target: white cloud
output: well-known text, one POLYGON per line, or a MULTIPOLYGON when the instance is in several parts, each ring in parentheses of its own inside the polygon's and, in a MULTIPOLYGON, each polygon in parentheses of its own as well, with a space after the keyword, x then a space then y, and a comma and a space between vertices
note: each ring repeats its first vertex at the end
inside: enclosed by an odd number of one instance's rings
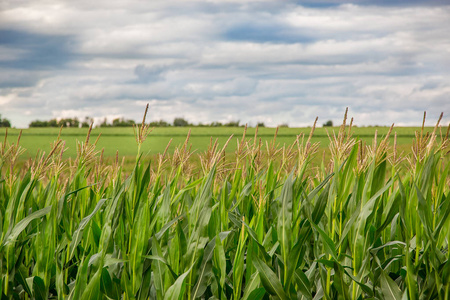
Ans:
POLYGON ((5 96, 0 96, 0 105, 6 105, 10 103, 14 98, 14 94, 9 94, 5 96))
POLYGON ((441 110, 450 115, 450 37, 447 32, 450 27, 450 6, 389 6, 348 4, 324 7, 308 7, 289 2, 261 1, 132 1, 8 1, 0 13, 0 28, 10 31, 0 42, 0 107, 3 114, 11 119, 14 126, 25 127, 32 119, 74 115, 80 118, 87 116, 99 118, 104 116, 140 119, 144 103, 150 102, 153 119, 171 120, 180 115, 192 122, 202 122, 238 120, 275 126, 286 122, 293 126, 310 125, 315 118, 340 120, 345 107, 349 106, 358 124, 390 124, 395 117, 400 124, 419 124, 424 109, 437 116, 441 110))

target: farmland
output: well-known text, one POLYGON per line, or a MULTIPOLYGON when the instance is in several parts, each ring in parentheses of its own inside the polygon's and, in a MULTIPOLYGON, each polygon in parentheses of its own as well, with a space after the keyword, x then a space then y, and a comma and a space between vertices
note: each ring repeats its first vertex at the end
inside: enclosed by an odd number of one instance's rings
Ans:
MULTIPOLYGON (((170 154, 179 145, 185 141, 187 134, 191 130, 190 142, 192 149, 199 153, 206 151, 211 137, 218 140, 222 146, 232 134, 234 138, 227 148, 229 152, 234 152, 236 148, 236 140, 241 137, 244 131, 244 127, 168 127, 166 128, 154 128, 142 146, 142 151, 146 154, 153 155, 164 151, 168 143, 172 139, 171 145, 169 149, 170 154)), ((98 150, 104 148, 104 156, 114 157, 119 150, 119 156, 135 156, 137 150, 133 127, 123 128, 94 128, 91 135, 95 138, 101 133, 97 146, 98 150)), ((31 128, 22 130, 21 146, 27 150, 21 158, 34 158, 39 150, 48 151, 51 144, 59 134, 59 128, 31 128)), ((76 142, 85 140, 88 128, 63 128, 61 134, 61 139, 65 140, 67 149, 64 158, 76 157, 76 142)), ((278 132, 277 141, 280 145, 293 143, 299 134, 309 135, 311 128, 282 128, 278 132)), ((390 127, 364 127, 360 128, 354 127, 353 132, 354 136, 359 137, 364 141, 370 143, 376 131, 378 131, 379 136, 386 135, 390 127)), ((398 144, 406 148, 410 147, 415 131, 421 129, 412 127, 399 127, 393 129, 398 135, 398 144)), ((326 129, 331 135, 333 131, 338 131, 340 127, 316 128, 312 139, 313 143, 319 142, 321 149, 328 149, 329 140, 326 129)), ((277 128, 258 128, 258 135, 264 143, 272 140, 277 128)), ((8 129, 8 140, 11 144, 16 140, 20 131, 19 129, 8 129)), ((248 128, 246 135, 253 138, 256 128, 248 128)), ((5 132, 4 128, 0 133, 0 140, 4 140, 5 132)), ((433 128, 427 128, 428 132, 433 128)))
POLYGON ((147 136, 147 126, 140 127, 135 137, 131 129, 102 129, 102 138, 94 143, 100 130, 94 129, 86 139, 87 130, 66 129, 57 141, 58 129, 25 130, 20 143, 34 157, 39 147, 48 150, 29 161, 27 168, 17 164, 21 150, 15 142, 19 132, 10 130, 8 142, 2 144, 0 195, 0 240, 1 292, 5 297, 47 299, 308 299, 402 299, 448 299, 450 291, 450 255, 448 249, 448 237, 450 233, 450 197, 448 152, 450 144, 447 128, 424 128, 399 128, 390 133, 388 128, 378 128, 378 136, 374 138, 374 128, 349 128, 346 119, 330 140, 320 127, 310 136, 311 129, 280 128, 274 140, 275 129, 261 128, 254 139, 254 129, 249 128, 244 137, 244 128, 193 128, 187 140, 188 128, 157 128, 147 136), (104 157, 114 157, 117 149, 121 155, 133 157, 131 171, 125 173, 118 160, 105 161, 99 152, 104 147, 104 157), (146 163, 140 155, 147 153, 153 158, 152 164, 146 163), (325 161, 321 161, 321 151, 328 149, 325 161), (225 149, 230 133, 236 134, 225 149), (166 145, 172 137, 172 146, 165 152, 166 145), (297 140, 296 136, 303 130, 305 137, 297 140), (218 137, 218 143, 210 142, 210 136, 218 137), (401 154, 401 147, 412 151, 401 154), (393 140, 394 131, 398 132, 398 139, 393 140))

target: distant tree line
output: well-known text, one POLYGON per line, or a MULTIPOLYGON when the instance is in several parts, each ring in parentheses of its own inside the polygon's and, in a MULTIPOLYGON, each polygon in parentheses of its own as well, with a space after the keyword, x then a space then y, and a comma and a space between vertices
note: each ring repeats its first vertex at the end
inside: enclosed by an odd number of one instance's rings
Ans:
MULTIPOLYGON (((239 120, 237 121, 231 121, 224 123, 218 122, 193 124, 189 122, 183 118, 179 117, 174 119, 173 123, 169 123, 163 120, 149 122, 150 127, 184 127, 188 126, 193 127, 244 127, 244 125, 241 125, 239 120)), ((29 123, 29 127, 76 127, 89 127, 93 120, 92 118, 86 117, 84 121, 80 121, 76 118, 53 119, 46 121, 36 120, 29 123)), ((134 120, 119 118, 113 119, 111 123, 105 117, 104 120, 97 126, 102 127, 130 127, 136 124, 134 120)), ((262 121, 257 124, 258 127, 265 127, 265 125, 262 121)), ((287 124, 283 124, 283 127, 287 127, 287 124)))
MULTIPOLYGON (((202 124, 204 123, 194 124, 190 123, 184 119, 182 118, 175 118, 172 126, 178 127, 186 126, 197 127, 242 127, 246 126, 244 124, 240 124, 240 121, 231 121, 224 123, 223 123, 216 121, 209 123, 202 124)), ((262 121, 256 124, 259 127, 265 127, 265 125, 262 121)), ((160 121, 158 122, 162 122, 166 123, 164 121, 160 121)), ((288 126, 284 124, 282 124, 286 127, 288 126)), ((152 123, 149 124, 153 127, 152 123)), ((169 123, 168 126, 171 126, 169 123)), ((159 126, 154 126, 157 127, 159 126)))
MULTIPOLYGON (((76 118, 64 118, 59 120, 53 119, 46 121, 36 120, 29 123, 29 127, 70 127, 75 128, 84 127, 88 127, 94 122, 93 118, 85 117, 84 121, 80 121, 76 118)), ((127 120, 120 118, 114 119, 112 123, 108 123, 106 117, 103 122, 98 126, 103 127, 125 127, 132 126, 136 123, 132 120, 127 120)))
POLYGON ((119 118, 113 119, 112 123, 108 123, 106 117, 103 122, 100 125, 100 127, 131 127, 136 124, 134 120, 126 120, 123 118, 119 118))
POLYGON ((327 122, 323 124, 323 127, 332 127, 333 125, 333 124, 332 120, 328 120, 327 122))
POLYGON ((59 120, 55 119, 53 119, 46 121, 36 120, 29 123, 29 127, 73 127, 77 128, 81 126, 82 127, 88 123, 82 122, 80 125, 80 121, 76 117, 74 118, 64 118, 59 120))
MULTIPOLYGON (((174 119, 173 123, 169 123, 163 120, 155 121, 148 123, 152 127, 171 127, 169 126, 178 127, 187 127, 185 126, 194 127, 244 127, 244 125, 240 125, 240 121, 230 121, 226 123, 223 123, 215 121, 210 123, 202 123, 194 124, 189 122, 183 118, 178 117, 174 119)), ((258 126, 263 127, 264 127, 264 123, 258 123, 258 126)))
POLYGON ((5 118, 2 118, 1 113, 0 115, 0 127, 9 127, 7 128, 11 127, 11 124, 9 120, 5 118))
POLYGON ((70 127, 74 128, 85 127, 89 127, 90 125, 93 121, 93 119, 89 117, 87 117, 82 121, 75 117, 76 118, 65 118, 58 120, 56 118, 46 121, 45 119, 44 121, 40 120, 36 120, 29 123, 29 127, 70 127))

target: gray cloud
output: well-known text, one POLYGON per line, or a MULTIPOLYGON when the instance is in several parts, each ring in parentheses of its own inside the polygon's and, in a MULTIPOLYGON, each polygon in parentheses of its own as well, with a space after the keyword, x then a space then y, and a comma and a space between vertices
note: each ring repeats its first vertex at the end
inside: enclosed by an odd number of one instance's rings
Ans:
POLYGON ((0 30, 0 45, 10 49, 17 49, 22 53, 11 59, 0 59, 0 67, 4 67, 27 70, 58 68, 64 67, 64 65, 74 58, 71 49, 75 42, 71 36, 65 35, 38 34, 27 31, 17 30, 0 30))
POLYGON ((446 115, 444 122, 450 122, 450 53, 450 37, 446 32, 450 26, 450 6, 443 1, 374 1, 364 0, 343 4, 339 1, 183 1, 179 0, 146 2, 131 0, 126 2, 88 1, 12 1, 4 4, 0 16, 0 109, 16 126, 25 127, 32 119, 41 118, 77 116, 81 118, 91 116, 100 120, 103 116, 139 119, 147 102, 151 104, 150 118, 170 121, 180 115, 194 122, 202 122, 240 120, 254 124, 261 121, 272 126, 285 123, 295 126, 311 125, 316 115, 322 120, 332 119, 338 122, 347 106, 359 125, 396 123, 406 125, 420 124, 423 110, 437 116, 442 110, 446 115))
POLYGON ((29 72, 28 70, 20 70, 9 68, 3 68, 4 72, 0 72, 0 89, 7 89, 33 86, 37 84, 42 74, 38 74, 33 72, 29 72))
POLYGON ((144 64, 140 64, 135 67, 134 72, 140 82, 147 83, 151 81, 157 81, 161 79, 161 76, 166 67, 163 66, 159 66, 159 65, 148 67, 144 64))

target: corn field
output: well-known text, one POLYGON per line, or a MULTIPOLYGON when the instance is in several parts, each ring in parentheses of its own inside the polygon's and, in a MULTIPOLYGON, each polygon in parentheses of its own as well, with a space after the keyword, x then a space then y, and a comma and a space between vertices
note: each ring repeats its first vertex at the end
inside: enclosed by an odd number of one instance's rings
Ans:
POLYGON ((123 173, 118 155, 113 163, 106 163, 88 131, 86 140, 77 143, 78 155, 74 160, 62 160, 66 144, 58 137, 47 153, 43 152, 21 169, 15 166, 22 152, 20 141, 1 144, 0 213, 0 293, 3 299, 344 299, 450 299, 450 255, 448 251, 450 228, 449 130, 440 128, 440 118, 432 132, 417 131, 410 154, 398 153, 394 128, 384 137, 374 136, 372 145, 366 145, 353 136, 346 112, 340 131, 329 133, 331 159, 314 166, 311 161, 317 154, 318 145, 311 143, 311 136, 299 136, 293 145, 278 145, 275 136, 272 142, 263 144, 257 136, 232 138, 222 147, 212 140, 208 152, 194 155, 189 146, 189 138, 172 153, 162 153, 148 164, 143 162, 140 147, 151 131, 145 121, 135 129, 137 155, 134 170, 129 174, 123 173), (225 149, 230 142, 237 142, 236 152, 230 156, 225 149))

